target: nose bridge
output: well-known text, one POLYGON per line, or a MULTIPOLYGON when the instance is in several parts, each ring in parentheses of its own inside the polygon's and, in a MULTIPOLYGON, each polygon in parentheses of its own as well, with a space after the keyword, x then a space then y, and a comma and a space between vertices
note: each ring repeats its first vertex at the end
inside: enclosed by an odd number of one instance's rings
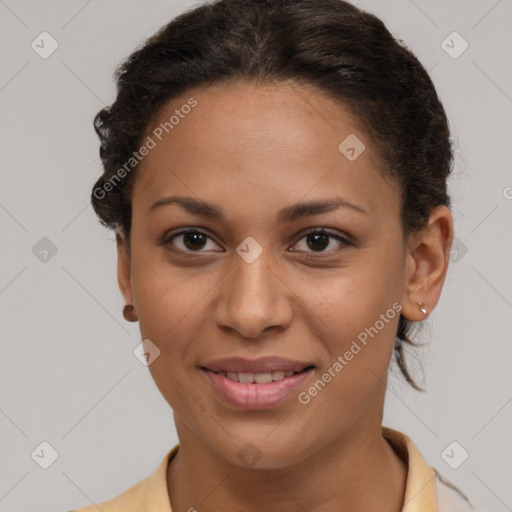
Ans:
POLYGON ((261 250, 256 247, 253 241, 249 240, 243 242, 237 249, 237 253, 234 257, 233 268, 224 282, 221 300, 217 307, 216 318, 219 326, 230 327, 240 332, 244 337, 257 337, 259 333, 268 327, 280 325, 289 321, 286 295, 283 291, 283 286, 276 276, 277 266, 270 250, 261 250))
POLYGON ((276 278, 269 268, 272 264, 270 255, 270 251, 265 251, 265 255, 263 252, 252 261, 248 261, 241 257, 239 261, 235 264, 232 287, 231 289, 235 295, 240 295, 239 299, 245 300, 249 297, 254 296, 256 300, 267 300, 271 299, 273 295, 272 288, 269 281, 276 278))

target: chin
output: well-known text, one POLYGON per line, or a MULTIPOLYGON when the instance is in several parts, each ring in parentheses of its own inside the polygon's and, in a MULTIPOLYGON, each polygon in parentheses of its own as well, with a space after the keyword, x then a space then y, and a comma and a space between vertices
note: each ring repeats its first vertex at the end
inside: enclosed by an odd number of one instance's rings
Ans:
POLYGON ((302 447, 303 443, 300 440, 301 436, 286 432, 280 436, 277 432, 271 434, 273 427, 263 429, 256 433, 253 431, 250 436, 246 431, 242 434, 235 431, 229 430, 233 437, 233 442, 229 446, 225 446, 224 451, 219 451, 219 444, 215 443, 215 449, 219 454, 224 456, 231 463, 241 467, 258 470, 273 470, 286 468, 301 462, 308 455, 303 451, 299 451, 297 447, 302 447))

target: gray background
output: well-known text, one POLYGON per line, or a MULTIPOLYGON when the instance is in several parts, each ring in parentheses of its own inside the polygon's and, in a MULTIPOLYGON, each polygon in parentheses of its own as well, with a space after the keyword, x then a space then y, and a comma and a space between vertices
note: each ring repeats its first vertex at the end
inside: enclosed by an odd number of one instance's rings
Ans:
MULTIPOLYGON (((177 442, 171 411, 152 381, 149 371, 132 353, 140 341, 138 325, 124 322, 121 312, 123 303, 116 281, 114 237, 97 223, 89 202, 90 189, 101 171, 92 119, 97 110, 114 99, 113 70, 144 39, 178 13, 195 4, 191 1, 61 0, 44 1, 0 0, 0 225, 2 237, 0 271, 0 311, 2 346, 0 361, 0 511, 30 511, 67 510, 112 498, 154 471, 167 451, 177 442), (59 457, 48 469, 42 469, 30 455, 44 440, 54 447, 59 457), (43 60, 30 45, 45 30, 60 44, 51 56, 43 60), (42 259, 47 237, 58 251, 42 259)), ((365 1, 358 3, 381 18, 394 35, 404 40, 429 70, 448 113, 457 148, 454 173, 450 183, 457 240, 441 301, 424 325, 420 339, 428 343, 419 357, 425 369, 427 393, 416 393, 392 370, 383 424, 409 434, 428 462, 468 494, 477 507, 496 510, 512 510, 512 383, 512 265, 512 153, 512 0, 419 0, 365 1), (469 48, 456 59, 447 54, 441 43, 455 30, 469 43, 469 48), (468 459, 455 470, 440 455, 454 440, 469 453, 468 459)), ((447 41, 457 51, 461 41, 447 41)))

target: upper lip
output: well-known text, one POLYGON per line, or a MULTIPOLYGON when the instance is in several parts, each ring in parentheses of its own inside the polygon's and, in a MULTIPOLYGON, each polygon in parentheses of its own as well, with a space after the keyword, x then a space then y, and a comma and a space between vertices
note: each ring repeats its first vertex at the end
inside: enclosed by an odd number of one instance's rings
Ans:
POLYGON ((312 366, 312 363, 293 360, 275 356, 265 357, 252 360, 240 357, 235 357, 218 359, 205 363, 202 367, 215 372, 221 372, 254 373, 252 374, 264 373, 268 373, 276 371, 288 371, 301 372, 306 368, 312 366))

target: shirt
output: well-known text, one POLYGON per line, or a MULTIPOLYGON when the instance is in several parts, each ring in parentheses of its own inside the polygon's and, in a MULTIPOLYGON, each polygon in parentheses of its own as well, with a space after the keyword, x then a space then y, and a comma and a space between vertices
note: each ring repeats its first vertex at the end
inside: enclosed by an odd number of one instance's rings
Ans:
MULTIPOLYGON (((406 462, 408 469, 404 499, 404 504, 401 512, 473 512, 474 509, 464 496, 458 491, 432 467, 428 465, 415 445, 407 435, 386 427, 382 427, 382 435, 389 443, 400 458, 406 462)), ((97 512, 99 508, 103 512, 172 512, 167 486, 167 466, 180 448, 177 444, 167 453, 154 473, 131 487, 117 497, 96 505, 87 506, 68 512, 97 512)))

